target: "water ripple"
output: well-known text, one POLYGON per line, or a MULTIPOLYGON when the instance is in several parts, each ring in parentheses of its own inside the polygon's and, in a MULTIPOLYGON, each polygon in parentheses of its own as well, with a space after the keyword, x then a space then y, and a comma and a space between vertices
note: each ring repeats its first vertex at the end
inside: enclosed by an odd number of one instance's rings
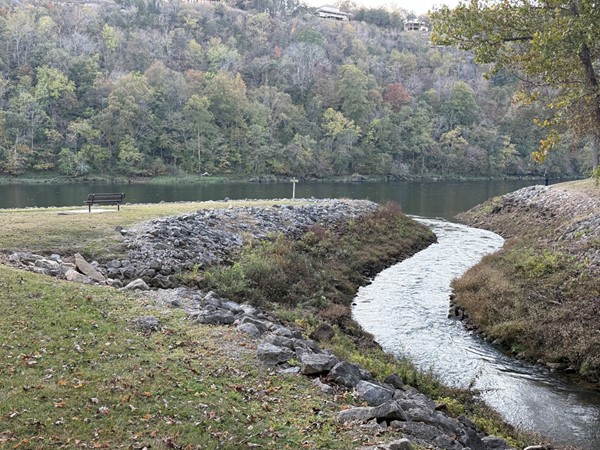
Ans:
POLYGON ((480 392, 483 399, 502 414, 509 423, 549 436, 559 442, 575 444, 590 450, 600 448, 600 394, 577 386, 569 385, 546 370, 508 357, 466 330, 461 323, 447 318, 451 280, 461 275, 484 256, 497 250, 503 245, 503 238, 493 233, 438 219, 416 218, 421 222, 431 227, 438 237, 438 242, 412 257, 380 273, 369 286, 360 289, 355 300, 354 317, 364 329, 371 333, 385 350, 399 357, 409 357, 421 370, 430 370, 448 384, 465 388, 469 386, 480 392))

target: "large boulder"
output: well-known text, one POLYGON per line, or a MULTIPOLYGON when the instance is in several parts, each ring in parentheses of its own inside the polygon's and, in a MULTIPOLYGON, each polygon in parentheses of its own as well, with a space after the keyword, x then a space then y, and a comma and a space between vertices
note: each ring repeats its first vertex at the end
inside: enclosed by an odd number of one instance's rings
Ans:
POLYGON ((94 281, 101 282, 105 280, 105 277, 94 267, 89 263, 78 253, 75 256, 75 263, 78 270, 82 273, 87 276, 94 281))
POLYGON ((392 400, 376 407, 360 407, 347 409, 340 412, 337 419, 342 423, 352 421, 367 421, 373 419, 377 419, 378 422, 387 421, 385 422, 398 421, 406 421, 407 419, 406 415, 399 404, 392 400))
POLYGON ((369 406, 378 406, 391 400, 392 400, 394 393, 394 388, 390 386, 386 386, 376 382, 360 380, 356 386, 357 393, 366 401, 369 406))
POLYGON ((85 284, 91 284, 92 280, 88 277, 73 269, 68 269, 64 275, 66 280, 85 284))
POLYGON ((346 387, 350 388, 354 388, 361 380, 361 373, 359 367, 346 361, 341 361, 333 367, 329 373, 329 377, 335 382, 346 387))
POLYGON ((227 310, 221 309, 217 309, 215 310, 203 310, 198 313, 195 317, 197 322, 204 324, 217 325, 227 325, 235 323, 235 317, 232 312, 227 310))
POLYGON ((302 366, 301 367, 301 373, 307 375, 316 375, 330 371, 334 365, 336 365, 339 361, 335 356, 323 353, 307 353, 302 354, 301 359, 302 366))
POLYGON ((275 365, 288 362, 295 354, 290 349, 273 345, 265 342, 258 345, 257 352, 257 356, 260 362, 266 365, 271 366, 275 366, 275 365))

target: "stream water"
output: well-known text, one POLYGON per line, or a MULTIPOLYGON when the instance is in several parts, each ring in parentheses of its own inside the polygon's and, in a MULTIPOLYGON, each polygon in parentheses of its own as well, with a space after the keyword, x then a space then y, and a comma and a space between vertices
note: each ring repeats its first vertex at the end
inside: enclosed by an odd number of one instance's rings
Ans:
POLYGON ((447 384, 465 388, 470 387, 482 393, 481 397, 510 423, 550 437, 557 442, 577 445, 590 450, 600 450, 600 394, 565 382, 547 370, 509 357, 464 328, 461 322, 447 318, 451 280, 459 276, 480 260, 483 255, 493 252, 503 246, 503 239, 494 233, 441 220, 417 219, 431 227, 438 238, 438 242, 412 257, 380 273, 370 285, 361 288, 355 300, 354 317, 366 330, 372 333, 385 350, 399 357, 409 357, 420 369, 430 370, 447 384))

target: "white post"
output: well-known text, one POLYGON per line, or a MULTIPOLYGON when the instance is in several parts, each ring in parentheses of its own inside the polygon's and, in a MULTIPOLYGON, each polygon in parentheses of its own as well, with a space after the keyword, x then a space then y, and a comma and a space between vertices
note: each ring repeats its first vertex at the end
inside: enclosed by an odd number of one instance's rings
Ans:
POLYGON ((293 201, 295 198, 296 183, 299 181, 295 178, 292 178, 291 181, 293 185, 292 196, 293 201))

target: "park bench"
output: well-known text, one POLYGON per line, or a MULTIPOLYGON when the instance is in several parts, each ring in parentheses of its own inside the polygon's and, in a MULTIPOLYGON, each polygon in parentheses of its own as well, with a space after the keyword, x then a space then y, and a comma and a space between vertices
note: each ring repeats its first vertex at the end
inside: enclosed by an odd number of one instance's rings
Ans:
POLYGON ((92 193, 94 194, 89 194, 85 203, 88 203, 89 212, 91 212, 91 206, 95 204, 104 204, 117 205, 119 211, 120 209, 120 205, 125 197, 125 193, 92 193))

